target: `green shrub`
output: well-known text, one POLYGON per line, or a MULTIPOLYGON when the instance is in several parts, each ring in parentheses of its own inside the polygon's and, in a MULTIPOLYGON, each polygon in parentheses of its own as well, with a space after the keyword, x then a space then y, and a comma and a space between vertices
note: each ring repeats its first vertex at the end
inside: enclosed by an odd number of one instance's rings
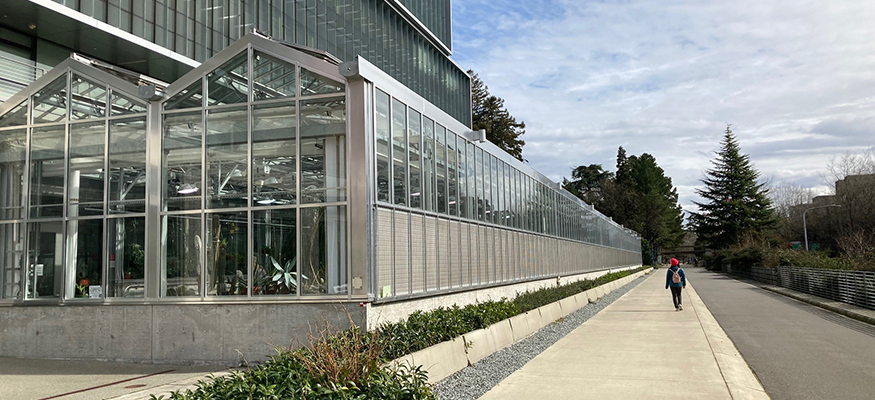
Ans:
POLYGON ((382 350, 379 332, 365 332, 356 327, 332 334, 332 329, 326 325, 311 336, 310 347, 291 350, 283 350, 263 364, 250 369, 198 383, 197 389, 173 393, 169 400, 196 400, 219 399, 237 400, 252 399, 316 399, 333 400, 362 399, 431 400, 436 399, 429 387, 425 371, 404 365, 384 365, 380 356, 382 350))
POLYGON ((642 267, 635 270, 610 273, 593 280, 583 280, 559 286, 551 287, 529 292, 519 293, 515 299, 511 301, 504 299, 473 304, 462 307, 457 306, 443 307, 428 311, 415 311, 404 321, 383 324, 379 329, 383 350, 382 356, 388 361, 442 342, 450 340, 472 331, 484 328, 500 321, 576 294, 611 281, 627 276, 650 267, 642 267))
POLYGON ((169 400, 192 400, 225 399, 229 400, 268 399, 360 400, 371 399, 408 400, 431 400, 435 398, 427 382, 427 373, 418 367, 412 368, 403 364, 391 365, 385 362, 481 328, 482 329, 500 321, 651 267, 643 267, 635 270, 610 273, 593 280, 585 280, 520 294, 512 301, 505 299, 462 306, 441 307, 427 312, 419 311, 413 313, 405 321, 385 324, 373 332, 365 332, 355 327, 346 331, 334 332, 327 326, 319 329, 311 339, 309 347, 291 350, 283 350, 263 364, 249 369, 198 383, 197 389, 173 393, 169 400))

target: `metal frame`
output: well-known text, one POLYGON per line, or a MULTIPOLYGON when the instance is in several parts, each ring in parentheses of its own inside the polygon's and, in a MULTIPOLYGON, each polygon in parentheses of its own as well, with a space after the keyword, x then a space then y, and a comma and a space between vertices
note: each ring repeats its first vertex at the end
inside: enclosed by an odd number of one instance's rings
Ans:
MULTIPOLYGON (((64 304, 91 305, 115 303, 130 304, 198 304, 323 303, 327 301, 347 301, 363 297, 365 293, 354 293, 351 254, 352 230, 350 214, 350 181, 354 151, 349 140, 353 134, 350 86, 334 65, 255 34, 250 34, 167 87, 168 98, 198 80, 202 83, 201 107, 163 111, 163 102, 141 102, 146 108, 146 113, 112 116, 110 106, 113 90, 131 99, 137 99, 138 87, 78 60, 68 59, 0 106, 0 115, 28 100, 28 125, 2 128, 0 132, 26 128, 25 176, 30 176, 31 129, 43 126, 64 126, 64 183, 65 197, 61 218, 30 219, 29 178, 25 181, 22 219, 0 221, 4 224, 19 224, 23 230, 25 259, 20 292, 26 297, 29 260, 28 232, 33 223, 56 221, 62 223, 64 254, 66 258, 67 231, 72 220, 101 220, 103 225, 102 272, 106 287, 109 251, 107 247, 108 221, 129 217, 145 218, 145 293, 143 298, 108 298, 106 290, 102 300, 74 299, 70 290, 76 267, 66 260, 60 298, 40 299, 0 299, 0 304, 64 304), (344 193, 345 200, 319 203, 300 203, 301 178, 296 179, 297 198, 295 204, 271 207, 277 209, 296 209, 296 231, 303 229, 300 224, 302 210, 309 208, 341 207, 343 211, 341 230, 344 256, 340 266, 347 289, 343 294, 303 295, 300 283, 295 294, 257 297, 252 296, 252 279, 248 279, 247 296, 222 298, 207 295, 204 289, 198 298, 162 297, 165 269, 162 242, 165 238, 162 227, 168 215, 197 216, 201 222, 200 233, 204 239, 207 228, 205 215, 218 212, 246 212, 249 239, 253 237, 254 230, 253 213, 268 209, 248 202, 246 207, 205 209, 208 193, 201 193, 199 209, 169 212, 163 211, 163 116, 195 111, 200 113, 200 121, 204 129, 201 133, 201 187, 206 189, 206 118, 209 111, 244 107, 250 120, 254 105, 293 102, 300 113, 300 101, 328 98, 344 98, 346 121, 342 169, 344 182, 338 189, 344 193), (57 123, 32 124, 32 94, 61 76, 66 76, 66 92, 69 97, 72 71, 106 87, 106 116, 102 118, 104 131, 103 165, 109 162, 109 125, 115 120, 137 117, 146 119, 146 212, 133 214, 109 214, 109 176, 104 174, 103 215, 72 218, 68 216, 67 194, 69 169, 70 125, 97 121, 93 119, 81 122, 69 120, 69 106, 65 120, 57 123), (247 54, 247 78, 252 83, 252 56, 255 49, 296 66, 296 98, 273 99, 255 102, 250 89, 248 103, 207 106, 209 87, 205 84, 206 74, 245 50, 247 54), (345 92, 301 97, 300 84, 301 67, 346 85, 345 92)), ((301 173, 300 118, 296 118, 296 172, 301 173)), ((301 235, 296 232, 298 261, 302 252, 301 235)), ((250 278, 253 274, 253 261, 248 257, 246 268, 250 278)), ((247 181, 251 200, 253 174, 250 170, 247 181)), ((247 124, 247 140, 251 143, 253 125, 247 124)), ((200 286, 206 288, 206 273, 200 273, 200 286)), ((247 250, 251 254, 255 245, 248 239, 247 250)), ((246 156, 251 165, 252 149, 249 145, 246 156)), ((356 160, 366 160, 356 155, 356 160)), ((200 250, 206 254, 206 246, 200 250)))

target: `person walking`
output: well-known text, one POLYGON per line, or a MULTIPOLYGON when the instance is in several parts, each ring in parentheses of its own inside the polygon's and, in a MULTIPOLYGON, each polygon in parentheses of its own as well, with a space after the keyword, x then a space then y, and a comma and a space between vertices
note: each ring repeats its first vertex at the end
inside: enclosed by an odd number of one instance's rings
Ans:
POLYGON ((686 286, 686 280, 684 270, 679 267, 679 263, 677 259, 673 258, 670 260, 671 266, 667 272, 665 289, 671 289, 672 298, 676 311, 680 311, 683 310, 682 303, 682 291, 686 286))

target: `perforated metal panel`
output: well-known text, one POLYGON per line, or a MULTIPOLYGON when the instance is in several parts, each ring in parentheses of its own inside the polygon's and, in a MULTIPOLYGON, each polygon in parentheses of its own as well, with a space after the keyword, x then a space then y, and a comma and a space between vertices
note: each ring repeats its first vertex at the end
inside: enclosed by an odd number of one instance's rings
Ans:
POLYGON ((461 224, 460 234, 460 238, 461 268, 461 282, 462 286, 467 286, 471 285, 471 273, 470 269, 471 265, 470 249, 471 245, 469 230, 470 224, 461 224))
POLYGON ((394 230, 395 244, 394 248, 395 264, 394 268, 395 272, 395 283, 396 289, 395 294, 399 296, 410 293, 409 250, 410 243, 409 236, 409 215, 405 212, 395 212, 394 230))
POLYGON ((448 221, 448 231, 447 233, 450 258, 448 258, 449 278, 449 285, 453 288, 457 288, 461 286, 461 255, 459 250, 460 242, 459 223, 455 221, 448 221))
POLYGON ((438 226, 436 218, 430 217, 425 217, 425 226, 424 239, 426 251, 426 261, 425 265, 426 273, 426 286, 428 291, 435 291, 438 287, 438 269, 439 269, 437 253, 439 249, 438 244, 438 226))
POLYGON ((449 287, 451 277, 450 274, 450 265, 451 249, 449 235, 448 236, 450 224, 448 220, 438 219, 437 221, 438 237, 435 242, 438 253, 437 255, 439 268, 439 286, 438 284, 439 289, 445 289, 449 287))
POLYGON ((410 259, 411 267, 411 280, 412 284, 411 293, 419 293, 425 291, 425 281, 426 277, 425 266, 424 222, 424 218, 421 215, 415 214, 410 215, 411 223, 410 237, 411 243, 411 255, 410 259))
POLYGON ((378 209, 376 221, 377 228, 376 251, 377 257, 376 261, 377 281, 378 283, 376 297, 383 297, 391 296, 395 288, 393 286, 393 266, 394 262, 393 249, 393 245, 394 241, 392 212, 387 210, 378 209))

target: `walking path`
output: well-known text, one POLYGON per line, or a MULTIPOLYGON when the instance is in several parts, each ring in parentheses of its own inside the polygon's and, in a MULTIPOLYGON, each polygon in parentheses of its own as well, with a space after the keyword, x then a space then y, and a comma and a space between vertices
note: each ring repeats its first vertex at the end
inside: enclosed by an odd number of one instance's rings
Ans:
POLYGON ((539 355, 484 395, 481 399, 655 399, 770 399, 735 347, 695 292, 693 280, 684 291, 684 311, 675 312, 669 291, 664 289, 665 269, 653 274, 631 291, 539 355))

